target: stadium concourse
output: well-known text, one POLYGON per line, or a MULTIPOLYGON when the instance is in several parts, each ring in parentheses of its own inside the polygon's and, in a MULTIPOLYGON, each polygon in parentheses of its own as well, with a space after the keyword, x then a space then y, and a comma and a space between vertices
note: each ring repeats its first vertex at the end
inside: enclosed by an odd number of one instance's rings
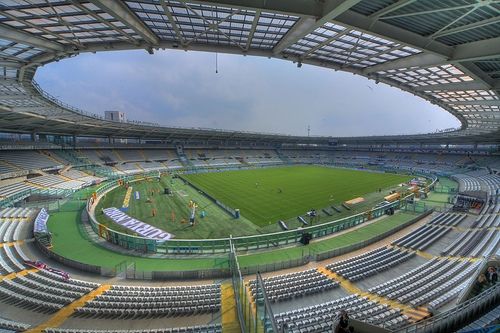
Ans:
MULTIPOLYGON (((500 226, 500 2, 493 0, 336 0, 310 1, 206 0, 0 0, 0 330, 8 332, 299 332, 331 332, 345 309, 356 332, 469 332, 485 328, 498 329, 500 297, 498 282, 500 226), (138 49, 152 53, 165 49, 214 52, 264 57, 344 71, 411 93, 456 116, 461 127, 427 134, 349 137, 288 135, 211 129, 170 127, 139 121, 115 121, 71 107, 46 93, 34 80, 38 67, 86 53, 138 49), (302 228, 240 238, 159 241, 118 232, 95 222, 91 206, 119 182, 123 184, 167 173, 178 175, 242 169, 275 168, 293 165, 310 165, 409 175, 413 183, 363 212, 315 225, 304 224, 302 228)), ((341 208, 332 205, 329 210, 351 210, 344 202, 341 208)), ((236 213, 218 202, 221 209, 236 213)))

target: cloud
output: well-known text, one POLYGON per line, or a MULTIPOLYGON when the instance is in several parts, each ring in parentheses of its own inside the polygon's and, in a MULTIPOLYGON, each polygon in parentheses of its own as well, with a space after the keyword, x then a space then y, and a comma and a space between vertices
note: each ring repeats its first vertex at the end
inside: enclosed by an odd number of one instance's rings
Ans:
POLYGON ((158 52, 152 56, 143 51, 125 51, 82 55, 45 66, 38 71, 36 79, 42 87, 65 102, 90 112, 102 114, 104 110, 115 110, 124 111, 129 119, 157 122, 167 126, 200 127, 305 135, 310 125, 312 135, 346 136, 424 133, 440 129, 460 126, 458 120, 445 111, 413 95, 382 84, 377 85, 363 77, 307 65, 298 68, 291 63, 274 59, 218 54, 218 73, 215 73, 215 53, 168 51, 158 52))

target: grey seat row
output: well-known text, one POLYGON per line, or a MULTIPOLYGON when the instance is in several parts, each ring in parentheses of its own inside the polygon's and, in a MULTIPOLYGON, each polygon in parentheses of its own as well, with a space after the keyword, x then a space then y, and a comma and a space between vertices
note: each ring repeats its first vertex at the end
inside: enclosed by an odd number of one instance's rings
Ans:
POLYGON ((403 251, 393 248, 392 248, 387 251, 366 261, 357 263, 353 265, 349 264, 344 268, 338 268, 332 267, 329 265, 325 267, 335 272, 352 281, 359 280, 390 268, 406 261, 415 255, 415 252, 403 251))
POLYGON ((437 225, 452 226, 456 226, 462 221, 466 218, 467 214, 459 214, 445 213, 441 213, 435 217, 430 221, 429 220, 428 224, 437 225))
POLYGON ((430 301, 434 300, 443 295, 468 279, 471 275, 479 266, 477 262, 472 264, 467 267, 463 271, 459 273, 454 276, 451 274, 445 274, 442 278, 437 281, 434 281, 412 292, 418 296, 409 302, 414 307, 429 303, 430 301))
POLYGON ((110 302, 93 300, 85 305, 85 307, 92 308, 103 308, 130 309, 136 309, 140 308, 149 309, 159 308, 180 307, 193 307, 207 305, 216 304, 220 303, 220 298, 206 299, 198 299, 194 298, 189 300, 167 299, 160 299, 153 301, 145 299, 141 302, 129 302, 125 301, 121 302, 110 302))
POLYGON ((160 317, 183 316, 188 316, 206 313, 211 313, 219 311, 220 307, 220 304, 212 304, 208 305, 202 305, 182 307, 170 307, 172 306, 153 308, 131 308, 129 307, 121 309, 115 308, 104 308, 82 307, 76 308, 74 315, 81 317, 109 318, 124 319, 151 318, 160 317))
POLYGON ((110 294, 118 294, 122 291, 122 295, 129 295, 134 294, 139 296, 139 295, 155 293, 159 295, 166 295, 172 293, 198 293, 203 291, 216 290, 220 290, 220 284, 209 284, 205 285, 185 286, 163 287, 134 286, 120 285, 115 285, 105 293, 110 294))
POLYGON ((27 287, 38 291, 45 292, 57 295, 68 297, 75 299, 82 297, 86 292, 82 292, 81 290, 77 289, 78 290, 73 289, 73 290, 56 286, 53 286, 42 283, 32 278, 36 274, 28 274, 25 276, 17 276, 15 281, 27 287))
POLYGON ((445 248, 441 252, 442 255, 459 256, 466 256, 474 248, 477 243, 482 237, 486 231, 477 229, 478 230, 468 230, 462 233, 458 238, 445 248))
POLYGON ((470 281, 469 280, 465 280, 465 281, 461 283, 445 293, 440 296, 429 303, 429 307, 431 310, 435 310, 450 302, 451 300, 455 299, 466 286, 470 281))
POLYGON ((49 286, 71 291, 82 293, 87 293, 96 288, 85 285, 81 285, 80 281, 72 279, 66 280, 59 276, 54 274, 50 274, 50 277, 46 275, 43 271, 37 271, 39 272, 29 274, 25 276, 26 278, 43 284, 49 286))
POLYGON ((132 330, 104 330, 82 329, 54 328, 48 328, 44 330, 44 333, 222 333, 222 328, 221 324, 211 324, 209 325, 201 325, 185 327, 166 328, 154 329, 132 330))
MULTIPOLYGON (((274 302, 284 301, 295 297, 299 297, 332 289, 340 285, 338 282, 330 279, 315 269, 311 269, 309 270, 296 272, 289 274, 285 274, 263 279, 263 281, 268 299, 274 302)), ((255 299, 258 290, 256 280, 251 280, 249 285, 252 295, 255 299)))
POLYGON ((337 262, 331 264, 327 266, 330 270, 334 270, 341 269, 365 262, 382 255, 389 253, 392 249, 385 247, 380 247, 372 251, 337 262))
POLYGON ((0 329, 3 329, 15 331, 22 331, 26 330, 30 328, 29 324, 22 323, 8 319, 0 318, 0 329))
POLYGON ((411 279, 409 279, 398 286, 400 287, 385 295, 391 299, 397 299, 402 302, 407 302, 412 300, 422 294, 428 289, 440 284, 444 280, 445 280, 464 269, 467 263, 463 262, 450 261, 445 263, 444 265, 432 272, 428 272, 424 275, 420 274, 411 279))
MULTIPOLYGON (((85 288, 90 288, 90 290, 94 289, 100 286, 100 284, 98 283, 87 281, 80 280, 76 279, 71 279, 67 281, 65 280, 66 282, 76 286, 87 287, 85 288)), ((63 280, 58 274, 53 273, 46 270, 41 270, 37 273, 48 278, 52 280, 60 281, 63 280)))
POLYGON ((23 259, 22 259, 17 252, 16 247, 13 247, 6 245, 0 248, 0 274, 8 274, 20 271, 27 267, 22 263, 23 259))
POLYGON ((428 276, 429 274, 434 273, 438 274, 444 270, 446 270, 456 264, 456 262, 444 260, 441 260, 436 258, 425 263, 402 275, 393 279, 368 289, 369 292, 384 296, 389 294, 411 284, 412 283, 418 281, 428 276))
POLYGON ((24 308, 47 313, 52 313, 62 308, 64 305, 57 303, 53 303, 42 299, 24 295, 20 294, 17 292, 8 289, 3 286, 0 286, 0 300, 4 302, 18 306, 24 308))
POLYGON ((451 230, 450 228, 446 227, 435 226, 427 224, 419 228, 405 236, 392 243, 395 245, 405 247, 417 250, 424 250, 451 230))
POLYGON ((22 228, 25 224, 25 222, 15 221, 2 221, 4 222, 0 222, 0 242, 11 242, 16 240, 20 240, 20 233, 22 228))
POLYGON ((60 296, 56 293, 48 292, 43 291, 34 289, 30 287, 17 282, 17 278, 13 280, 9 279, 3 280, 0 284, 1 287, 9 290, 15 292, 20 295, 23 295, 56 304, 59 304, 63 306, 70 303, 75 299, 72 297, 64 296, 60 296))
POLYGON ((286 312, 275 315, 276 322, 280 326, 286 325, 289 332, 307 333, 326 332, 331 332, 334 319, 338 315, 338 311, 342 309, 348 311, 351 318, 387 327, 396 328, 404 325, 408 323, 408 317, 401 315, 401 310, 395 309, 390 309, 387 305, 383 305, 370 301, 364 297, 360 297, 356 294, 336 300, 300 309, 286 312))

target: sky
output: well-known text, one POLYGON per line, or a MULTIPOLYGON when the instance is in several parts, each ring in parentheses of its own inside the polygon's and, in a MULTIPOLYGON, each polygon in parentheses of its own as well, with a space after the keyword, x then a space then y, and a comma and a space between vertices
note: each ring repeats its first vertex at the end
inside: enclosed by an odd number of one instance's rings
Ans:
POLYGON ((380 135, 425 133, 460 126, 459 121, 449 113, 424 100, 395 88, 382 84, 377 84, 361 76, 308 65, 299 68, 292 62, 266 58, 236 55, 217 54, 217 72, 215 53, 187 52, 178 50, 156 51, 153 56, 142 50, 85 54, 46 65, 38 70, 35 79, 44 90, 66 103, 86 111, 103 115, 105 110, 125 111, 127 119, 153 122, 168 126, 212 128, 296 135, 307 135, 308 125, 311 135, 336 136, 380 135))

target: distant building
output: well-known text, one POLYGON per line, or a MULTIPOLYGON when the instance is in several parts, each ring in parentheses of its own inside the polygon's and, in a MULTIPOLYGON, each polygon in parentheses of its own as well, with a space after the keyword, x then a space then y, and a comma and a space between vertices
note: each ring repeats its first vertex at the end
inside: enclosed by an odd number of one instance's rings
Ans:
MULTIPOLYGON (((113 121, 118 122, 124 122, 126 121, 124 112, 116 111, 105 111, 105 120, 113 121)), ((117 139, 113 138, 113 143, 121 143, 125 144, 127 143, 127 139, 117 139)))
POLYGON ((105 111, 105 119, 107 120, 121 122, 125 122, 125 114, 124 112, 116 111, 105 111))

